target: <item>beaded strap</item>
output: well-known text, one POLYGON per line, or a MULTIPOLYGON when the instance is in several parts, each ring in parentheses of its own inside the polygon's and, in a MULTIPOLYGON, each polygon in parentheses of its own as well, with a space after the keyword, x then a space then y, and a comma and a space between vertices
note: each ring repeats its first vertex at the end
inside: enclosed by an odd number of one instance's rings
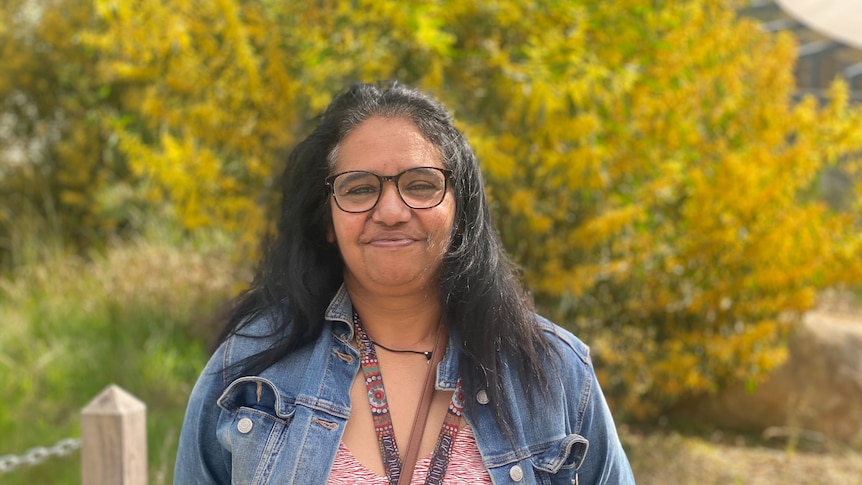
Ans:
MULTIPOLYGON (((374 346, 362 327, 358 313, 354 311, 353 318, 355 331, 359 338, 361 355, 360 361, 364 376, 374 425, 384 466, 390 485, 397 485, 400 476, 402 464, 394 434, 394 430, 379 364, 374 346)), ((427 485, 438 485, 442 483, 447 468, 452 447, 459 428, 464 405, 464 397, 459 378, 434 450, 425 483, 427 485)))

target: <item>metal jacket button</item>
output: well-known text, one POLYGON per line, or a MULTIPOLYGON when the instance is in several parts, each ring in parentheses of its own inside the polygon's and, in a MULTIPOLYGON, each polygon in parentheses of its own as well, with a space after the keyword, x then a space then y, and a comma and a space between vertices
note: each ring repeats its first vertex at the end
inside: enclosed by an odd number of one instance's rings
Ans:
POLYGON ((523 472, 522 468, 518 465, 515 465, 510 469, 509 474, 510 478, 514 481, 516 482, 520 482, 523 478, 523 472))
POLYGON ((488 404, 489 400, 486 390, 482 389, 481 389, 477 392, 476 397, 476 399, 478 403, 484 405, 488 404))
POLYGON ((240 433, 245 434, 249 433, 253 427, 253 423, 251 419, 247 418, 243 418, 239 420, 237 425, 237 429, 240 433))

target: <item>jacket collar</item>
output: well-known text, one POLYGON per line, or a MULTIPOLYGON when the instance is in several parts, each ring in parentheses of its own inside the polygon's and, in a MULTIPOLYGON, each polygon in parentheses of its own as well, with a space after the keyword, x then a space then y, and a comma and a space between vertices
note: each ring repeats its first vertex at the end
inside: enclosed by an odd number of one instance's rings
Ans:
POLYGON ((353 341, 354 334, 352 322, 353 306, 348 293, 344 284, 342 284, 330 302, 325 312, 325 319, 331 321, 333 331, 337 336, 347 341, 353 341))
MULTIPOLYGON (((345 342, 354 342, 354 331, 352 322, 353 306, 345 286, 342 284, 326 309, 325 318, 331 322, 332 332, 336 338, 345 342)), ((454 390, 459 376, 458 367, 458 359, 460 340, 454 330, 449 329, 449 337, 444 357, 437 369, 437 376, 436 389, 441 390, 454 390)))

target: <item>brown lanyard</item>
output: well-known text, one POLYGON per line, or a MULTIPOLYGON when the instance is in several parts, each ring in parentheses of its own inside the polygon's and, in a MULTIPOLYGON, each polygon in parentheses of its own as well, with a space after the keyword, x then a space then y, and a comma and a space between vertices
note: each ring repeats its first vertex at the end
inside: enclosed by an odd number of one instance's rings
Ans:
POLYGON ((430 364, 426 374, 425 384, 420 399, 420 403, 415 416, 408 445, 405 454, 405 458, 402 462, 402 468, 399 476, 398 485, 409 485, 415 464, 418 457, 419 449, 431 403, 435 390, 436 374, 437 368, 442 359, 445 347, 443 334, 445 333, 440 329, 432 352, 430 364))

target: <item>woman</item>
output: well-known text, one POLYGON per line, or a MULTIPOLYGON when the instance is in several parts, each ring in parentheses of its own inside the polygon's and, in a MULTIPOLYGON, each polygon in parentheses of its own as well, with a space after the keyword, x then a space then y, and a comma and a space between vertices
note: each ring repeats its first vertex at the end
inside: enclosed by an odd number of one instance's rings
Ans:
POLYGON ((175 474, 175 484, 406 483, 635 483, 583 342, 534 313, 493 228, 476 157, 446 110, 430 97, 399 84, 384 87, 355 85, 332 101, 313 132, 290 153, 283 181, 283 201, 276 240, 263 260, 251 288, 238 300, 218 347, 191 394, 180 442, 175 474))

